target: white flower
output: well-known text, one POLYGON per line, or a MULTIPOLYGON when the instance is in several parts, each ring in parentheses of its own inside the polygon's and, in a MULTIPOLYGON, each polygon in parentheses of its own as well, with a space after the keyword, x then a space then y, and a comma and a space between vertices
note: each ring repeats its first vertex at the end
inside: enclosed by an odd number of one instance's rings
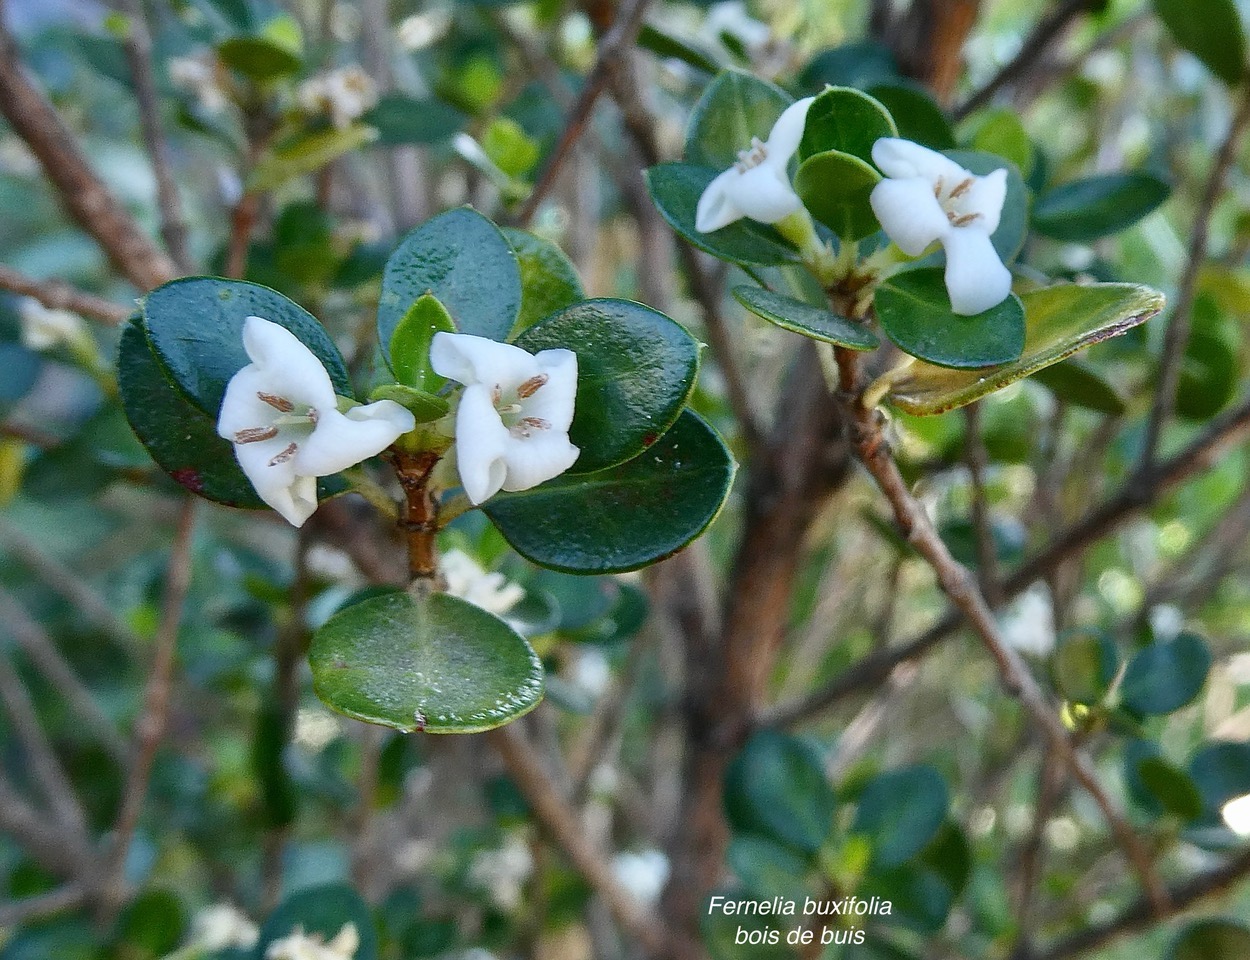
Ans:
POLYGON ((440 568, 447 585, 446 592, 491 613, 502 616, 524 597, 524 589, 519 585, 506 579, 502 573, 485 571, 472 557, 460 550, 452 548, 442 556, 440 568))
POLYGON ((328 373, 318 358, 286 328, 259 317, 248 317, 243 328, 243 345, 252 362, 236 373, 227 386, 217 425, 219 436, 232 441, 239 464, 261 498, 294 526, 301 526, 317 507, 316 478, 334 474, 377 454, 416 426, 412 414, 394 401, 384 400, 339 412, 337 398, 328 373))
POLYGON ((652 905, 657 902, 669 878, 670 867, 668 860, 660 850, 649 849, 638 852, 623 852, 613 857, 612 870, 620 884, 644 904, 652 905))
POLYGON ((205 49, 194 54, 171 58, 168 62, 168 71, 171 82, 175 88, 193 95, 207 113, 220 113, 230 106, 230 98, 222 83, 222 76, 218 59, 213 51, 205 49))
POLYGON ((611 681, 611 669, 607 658, 603 651, 594 647, 581 647, 568 669, 566 678, 570 684, 592 701, 597 701, 606 691, 611 681))
POLYGON ((265 952, 265 960, 352 960, 359 948, 360 940, 355 923, 347 923, 331 941, 327 942, 321 934, 305 935, 302 925, 296 926, 288 936, 271 942, 265 952))
POLYGON ((436 373, 465 385, 456 416, 456 452, 460 478, 471 503, 481 504, 500 490, 515 491, 529 489, 566 471, 577 460, 580 450, 569 442, 568 431, 573 418, 577 381, 577 355, 568 349, 545 350, 533 355, 520 348, 476 336, 436 332, 430 352, 430 365, 436 373))
POLYGON ((738 161, 711 182, 700 197, 696 212, 696 229, 704 233, 715 231, 744 217, 764 223, 773 224, 800 210, 803 205, 793 189, 788 172, 789 161, 797 151, 803 134, 808 110, 814 98, 808 97, 794 103, 781 114, 764 143, 753 137, 749 148, 740 152, 738 161))
POLYGON ((1050 655, 1056 644, 1056 633, 1049 589, 1040 584, 1022 594, 1011 606, 1002 618, 1000 626, 1003 640, 1006 645, 1022 653, 1042 658, 1050 655))
POLYGON ((702 27, 699 31, 700 38, 724 47, 723 37, 727 35, 735 40, 750 53, 756 53, 768 45, 771 39, 771 29, 767 24, 751 16, 742 0, 723 0, 709 7, 702 27))
POLYGON ((972 316, 994 307, 1011 293, 1011 276, 989 239, 997 228, 1006 194, 1007 171, 1002 168, 978 177, 941 154, 898 137, 877 139, 872 151, 873 160, 887 177, 874 187, 869 201, 884 231, 905 254, 917 257, 936 240, 946 251, 945 282, 954 313, 972 316))
POLYGON ((508 911, 515 910, 521 903, 525 883, 533 872, 533 858, 529 845, 522 834, 512 833, 501 848, 480 851, 475 854, 469 867, 469 880, 476 887, 487 892, 498 907, 508 911))
POLYGON ((376 85, 370 76, 358 66, 353 65, 313 77, 300 85, 296 95, 301 107, 310 114, 328 114, 337 129, 345 129, 378 103, 378 93, 376 85))
POLYGON ((399 45, 408 51, 422 50, 431 46, 443 37, 450 28, 452 19, 450 11, 446 9, 434 9, 410 16, 401 21, 396 29, 399 45))
POLYGON ((20 302, 19 314, 21 341, 28 349, 38 351, 49 350, 62 345, 72 346, 88 336, 85 325, 78 315, 66 310, 48 308, 35 299, 27 297, 20 302))
POLYGON ((245 915, 229 903, 221 903, 209 907, 197 913, 192 923, 192 939, 196 946, 211 953, 237 947, 247 949, 254 947, 258 939, 259 933, 257 926, 245 915))

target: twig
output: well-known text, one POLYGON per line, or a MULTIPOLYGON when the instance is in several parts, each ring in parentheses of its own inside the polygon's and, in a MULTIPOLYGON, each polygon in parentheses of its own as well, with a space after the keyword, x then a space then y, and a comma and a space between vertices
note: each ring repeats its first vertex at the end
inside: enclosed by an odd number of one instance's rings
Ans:
POLYGON ((650 953, 655 954, 663 949, 668 939, 660 920, 635 900, 620 884, 612 872, 605 854, 591 843, 575 813, 542 769, 541 759, 516 722, 490 732, 489 737, 505 764, 511 777, 551 838, 604 901, 617 923, 650 953))
POLYGON ((982 591, 991 606, 997 607, 1002 601, 999 585, 1000 580, 997 550, 988 506, 985 479, 988 463, 988 458, 982 435, 981 412, 980 402, 975 402, 964 408, 966 429, 965 438, 965 455, 971 478, 972 494, 971 510, 977 557, 978 573, 982 591))
POLYGON ((5 904, 0 904, 0 929, 21 924, 27 924, 47 918, 82 905, 87 898, 87 888, 80 883, 70 882, 47 893, 5 904))
POLYGON ((1046 827, 1061 795, 1066 780, 1062 766, 1058 763, 1053 749, 1044 749, 1038 780, 1037 798, 1032 829, 1017 859, 1019 880, 1017 899, 1017 920, 1016 941, 1013 956, 1027 956, 1035 920, 1035 891, 1041 875, 1045 844, 1046 827))
POLYGON ((23 799, 0 771, 0 828, 36 859, 39 863, 63 876, 81 878, 90 871, 90 856, 86 836, 68 830, 61 825, 46 821, 23 799))
POLYGON ((115 267, 137 287, 145 291, 175 277, 178 271, 174 262, 148 238, 90 166, 73 136, 44 94, 31 82, 20 62, 16 45, 0 18, 0 111, 36 156, 72 218, 95 239, 115 267))
POLYGON ((122 323, 135 313, 138 308, 130 309, 103 298, 79 290, 61 281, 55 280, 42 281, 27 276, 0 263, 0 288, 21 295, 30 297, 50 309, 66 309, 89 319, 113 326, 122 323))
POLYGON ((1138 466, 1137 481, 1142 487, 1148 482, 1157 454, 1162 430, 1174 411, 1190 328, 1192 310, 1201 269, 1207 257, 1210 222, 1250 120, 1250 84, 1243 91, 1234 116, 1214 161, 1195 213, 1187 259, 1178 287, 1177 297, 1166 327, 1155 393, 1138 466))

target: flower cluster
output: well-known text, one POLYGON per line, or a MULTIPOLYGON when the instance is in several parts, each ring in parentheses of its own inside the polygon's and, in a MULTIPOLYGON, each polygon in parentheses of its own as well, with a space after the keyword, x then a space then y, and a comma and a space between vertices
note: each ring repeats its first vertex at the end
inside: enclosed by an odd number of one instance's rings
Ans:
POLYGON ((344 130, 378 103, 378 91, 375 82, 360 66, 352 65, 313 77, 300 85, 297 92, 297 98, 301 108, 308 114, 327 114, 336 128, 344 130))

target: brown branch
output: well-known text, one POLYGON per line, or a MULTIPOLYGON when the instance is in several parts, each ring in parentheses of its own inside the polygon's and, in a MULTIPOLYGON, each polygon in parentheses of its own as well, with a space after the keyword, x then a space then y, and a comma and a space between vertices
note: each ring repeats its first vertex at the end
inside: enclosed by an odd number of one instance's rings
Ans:
POLYGON ((48 308, 69 310, 91 320, 114 326, 124 322, 136 312, 137 308, 131 309, 103 298, 79 290, 63 282, 55 280, 43 281, 29 277, 0 263, 0 289, 31 298, 48 308))
POLYGON ((43 92, 34 85, 20 62, 16 44, 0 20, 0 111, 36 156, 71 217, 94 238, 116 268, 139 289, 145 291, 176 277, 177 266, 142 231, 91 167, 76 141, 43 92))
POLYGON ((88 890, 84 885, 76 882, 69 882, 58 888, 47 893, 0 905, 0 929, 35 922, 81 906, 87 900, 88 890))
POLYGON ((980 402, 975 402, 964 408, 965 424, 965 456, 971 479, 972 493, 971 512, 976 547, 978 572, 982 591, 991 606, 998 606, 1002 601, 999 585, 1000 580, 997 548, 988 506, 985 484, 985 475, 988 468, 988 456, 983 440, 980 402))

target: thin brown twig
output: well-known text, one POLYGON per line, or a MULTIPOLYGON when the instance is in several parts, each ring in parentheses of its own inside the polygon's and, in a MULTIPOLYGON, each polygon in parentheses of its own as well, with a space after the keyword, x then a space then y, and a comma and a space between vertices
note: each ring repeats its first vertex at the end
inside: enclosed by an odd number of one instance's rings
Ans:
POLYGON ((971 510, 977 557, 978 572, 982 591, 990 605, 996 607, 1002 603, 997 549, 988 505, 985 478, 988 467, 988 457, 983 438, 980 402, 975 402, 964 408, 966 430, 965 435, 965 456, 971 479, 972 495, 971 510))
POLYGON ((114 326, 124 322, 137 311, 111 301, 79 290, 66 283, 56 280, 36 280, 0 263, 0 288, 24 296, 28 296, 50 309, 64 309, 78 314, 87 319, 114 326))
POLYGON ((47 893, 0 905, 0 929, 42 920, 63 912, 77 908, 85 902, 88 896, 88 891, 85 885, 75 882, 69 882, 47 893))
POLYGON ((0 773, 0 828, 43 866, 66 877, 81 878, 90 871, 90 849, 86 836, 71 830, 66 830, 63 825, 48 821, 20 796, 1 771, 0 773))

